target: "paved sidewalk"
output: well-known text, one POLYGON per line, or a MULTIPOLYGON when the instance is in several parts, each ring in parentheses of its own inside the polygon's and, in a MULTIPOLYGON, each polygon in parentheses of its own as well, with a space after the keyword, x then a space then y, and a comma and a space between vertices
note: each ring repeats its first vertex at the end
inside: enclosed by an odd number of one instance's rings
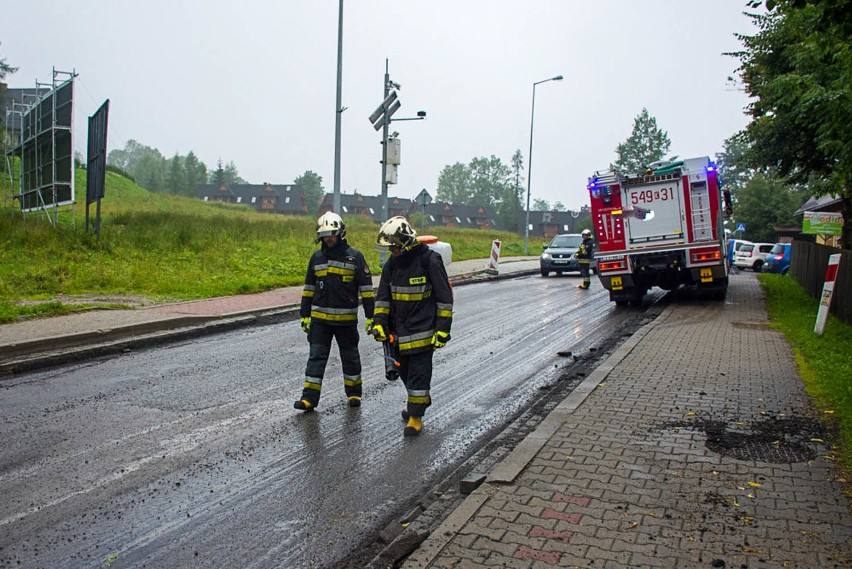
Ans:
POLYGON ((679 301, 666 308, 660 317, 637 332, 545 419, 538 429, 517 446, 405 562, 403 568, 548 567, 621 568, 766 567, 852 567, 852 515, 839 483, 819 411, 812 406, 797 372, 791 351, 781 334, 768 328, 761 288, 753 275, 733 275, 727 303, 679 301))

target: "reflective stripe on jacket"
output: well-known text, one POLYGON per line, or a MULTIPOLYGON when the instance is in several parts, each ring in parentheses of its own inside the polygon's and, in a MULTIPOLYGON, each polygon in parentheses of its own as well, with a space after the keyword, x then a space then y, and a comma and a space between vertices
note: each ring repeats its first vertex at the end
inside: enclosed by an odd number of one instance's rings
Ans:
POLYGON ((333 247, 329 248, 324 245, 312 255, 308 263, 300 309, 300 316, 318 319, 332 325, 356 325, 358 318, 358 302, 360 296, 366 318, 372 318, 374 310, 374 294, 370 270, 361 252, 347 244, 346 239, 342 239, 333 247))
POLYGON ((400 354, 432 350, 431 339, 436 331, 450 332, 452 323, 453 293, 441 257, 423 244, 419 244, 398 256, 391 256, 384 265, 375 301, 375 322, 397 336, 400 354))

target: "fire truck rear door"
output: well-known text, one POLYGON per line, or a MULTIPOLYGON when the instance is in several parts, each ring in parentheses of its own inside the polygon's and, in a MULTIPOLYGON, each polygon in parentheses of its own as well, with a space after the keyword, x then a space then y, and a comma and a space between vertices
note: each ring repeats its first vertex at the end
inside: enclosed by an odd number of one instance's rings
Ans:
POLYGON ((667 180, 650 182, 626 187, 624 191, 624 216, 627 228, 628 248, 640 248, 657 245, 680 243, 684 242, 684 225, 682 197, 679 176, 667 180))

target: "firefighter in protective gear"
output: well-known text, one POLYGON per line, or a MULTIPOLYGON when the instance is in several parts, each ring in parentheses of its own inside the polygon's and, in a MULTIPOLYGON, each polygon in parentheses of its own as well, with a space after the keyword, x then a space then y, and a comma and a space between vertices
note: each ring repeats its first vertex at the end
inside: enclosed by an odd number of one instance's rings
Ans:
POLYGON ((573 255, 578 261, 583 282, 577 287, 584 290, 590 288, 590 266, 593 256, 594 244, 591 231, 586 229, 581 232, 582 241, 577 251, 573 255))
POLYGON ((399 365, 399 375, 407 389, 407 402, 402 414, 407 423, 403 433, 407 436, 418 435, 422 429, 422 418, 431 401, 430 390, 433 366, 433 351, 445 346, 450 339, 453 310, 453 292, 441 256, 416 239, 416 233, 405 217, 397 216, 386 221, 380 228, 376 245, 389 248, 391 255, 383 267, 375 304, 374 339, 384 342, 391 333, 395 336, 394 351, 399 365))
POLYGON ((350 407, 360 407, 362 394, 362 369, 358 347, 359 340, 358 323, 358 300, 360 296, 367 322, 367 329, 371 328, 374 309, 374 295, 371 272, 362 253, 347 243, 345 226, 339 214, 327 212, 318 219, 315 242, 323 244, 309 259, 300 306, 301 327, 307 333, 310 349, 301 398, 294 403, 294 409, 313 412, 319 402, 324 374, 333 338, 337 341, 342 367, 345 393, 350 407))

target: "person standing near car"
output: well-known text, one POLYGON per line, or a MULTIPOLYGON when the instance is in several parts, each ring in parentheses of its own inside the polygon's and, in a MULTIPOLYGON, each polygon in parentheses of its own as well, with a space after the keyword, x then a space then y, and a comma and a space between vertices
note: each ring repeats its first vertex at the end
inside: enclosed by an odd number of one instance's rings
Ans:
POLYGON ((375 340, 386 343, 393 335, 393 345, 399 364, 399 374, 407 391, 406 407, 402 410, 402 417, 406 422, 404 436, 417 436, 423 428, 422 419, 431 402, 430 390, 433 367, 433 351, 444 347, 450 339, 453 311, 453 293, 441 256, 416 239, 416 233, 405 217, 397 216, 386 221, 380 228, 376 242, 378 246, 387 247, 392 254, 383 267, 375 302, 375 324, 372 331, 375 340))
POLYGON ((308 264, 300 307, 301 325, 308 338, 310 349, 301 398, 294 403, 294 408, 307 412, 315 410, 320 400, 323 378, 333 339, 337 341, 342 366, 344 389, 350 407, 360 407, 362 398, 362 369, 358 347, 358 300, 360 296, 366 319, 365 327, 368 334, 372 331, 374 307, 374 294, 370 269, 362 253, 347 243, 345 226, 340 215, 328 211, 318 219, 315 243, 321 243, 321 248, 312 255, 308 264))
POLYGON ((590 288, 591 279, 590 278, 590 266, 593 256, 594 243, 592 237, 592 233, 588 228, 581 232, 582 241, 577 251, 573 255, 578 261, 582 278, 582 284, 577 287, 585 290, 590 288))

